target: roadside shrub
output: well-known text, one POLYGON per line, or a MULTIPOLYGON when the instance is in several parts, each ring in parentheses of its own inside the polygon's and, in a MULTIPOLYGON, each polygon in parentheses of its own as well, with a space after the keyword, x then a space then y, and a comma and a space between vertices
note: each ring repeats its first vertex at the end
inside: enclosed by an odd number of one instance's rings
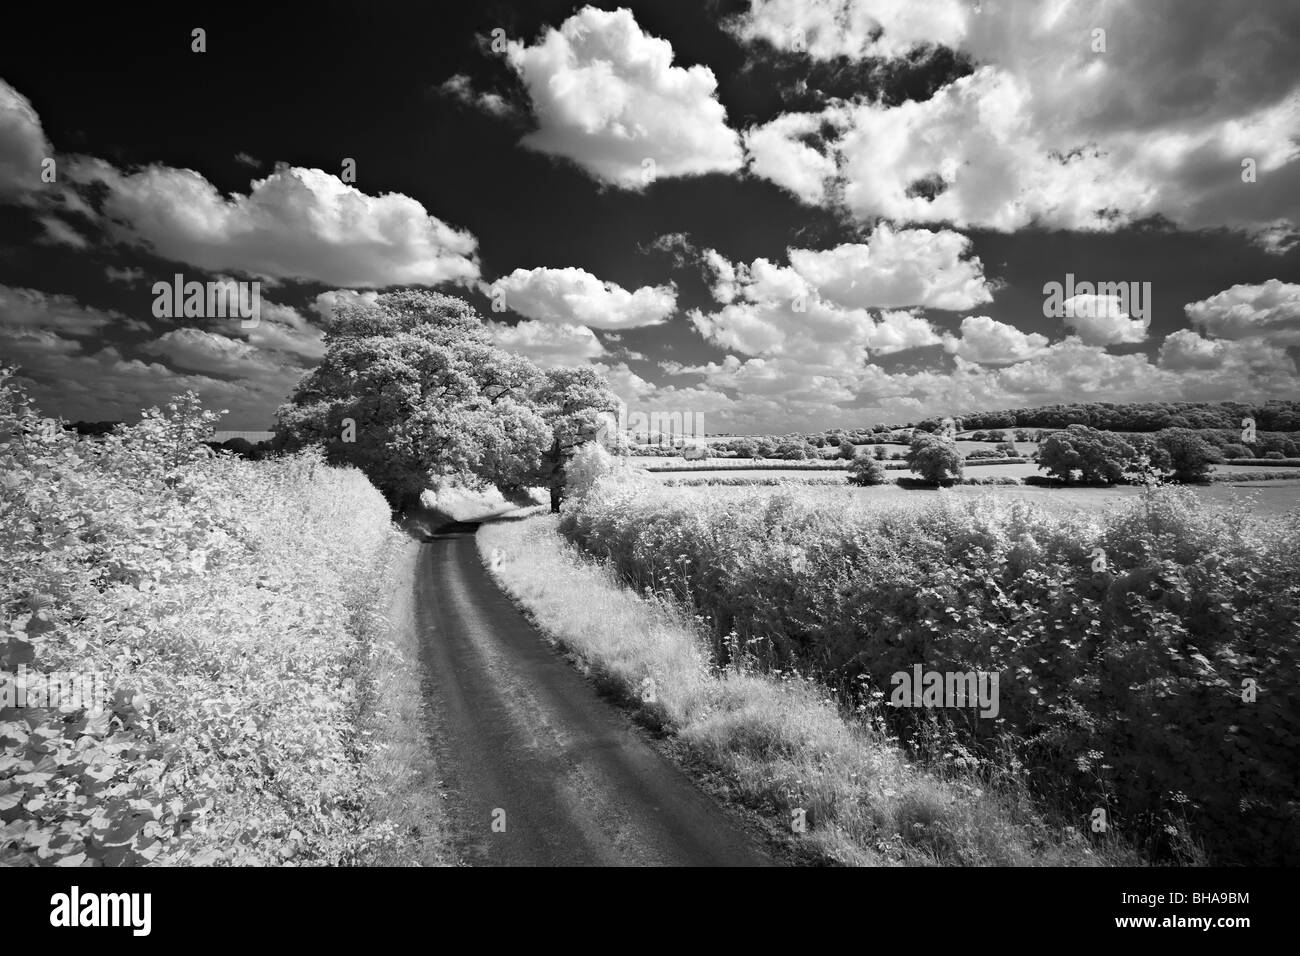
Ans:
POLYGON ((600 442, 586 442, 575 451, 566 469, 566 498, 580 498, 588 494, 599 480, 610 473, 614 467, 614 460, 600 442))
POLYGON ((365 612, 371 569, 391 530, 387 501, 357 470, 329 468, 312 453, 254 463, 212 453, 202 444, 215 418, 190 394, 94 441, 35 429, 38 414, 0 371, 0 865, 75 865, 354 863, 385 836, 383 826, 366 817, 360 797, 368 787, 359 757, 370 748, 354 724, 362 702, 357 678, 368 649, 355 640, 354 622, 365 612), (103 675, 103 710, 13 705, 13 672, 20 664, 35 672, 74 672, 103 675))
POLYGON ((1187 490, 1159 487, 1104 513, 1053 512, 1024 501, 938 497, 914 508, 887 509, 808 503, 791 493, 685 500, 667 492, 593 496, 559 522, 562 533, 592 554, 601 555, 631 587, 670 591, 714 627, 714 659, 725 665, 729 646, 754 647, 755 658, 770 668, 811 669, 842 688, 919 755, 963 754, 990 768, 1012 766, 1058 821, 1086 827, 1091 808, 1105 807, 1114 828, 1156 860, 1196 860, 1199 845, 1211 863, 1300 864, 1300 762, 1300 698, 1289 691, 1300 682, 1300 515, 1265 519, 1207 508, 1187 490), (891 691, 891 676, 918 666, 941 672, 989 671, 1001 675, 997 721, 873 705, 891 691), (1245 680, 1258 683, 1258 696, 1243 699, 1245 680), (1097 548, 1107 555, 1102 570, 1094 570, 1097 548))

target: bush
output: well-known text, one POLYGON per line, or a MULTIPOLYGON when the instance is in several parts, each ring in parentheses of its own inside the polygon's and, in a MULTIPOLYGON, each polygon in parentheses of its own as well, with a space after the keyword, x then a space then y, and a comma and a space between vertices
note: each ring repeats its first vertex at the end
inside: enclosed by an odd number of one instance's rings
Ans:
POLYGON ((363 812, 367 781, 359 759, 371 748, 355 726, 364 690, 358 683, 369 649, 355 639, 374 582, 371 571, 391 532, 389 505, 358 470, 330 468, 311 453, 255 463, 212 453, 201 444, 215 419, 190 393, 97 440, 79 440, 69 432, 45 438, 29 427, 36 414, 0 369, 0 699, 9 700, 9 672, 20 663, 35 671, 98 673, 104 677, 103 711, 0 706, 0 865, 272 864, 357 862, 383 835, 383 827, 363 812))
POLYGON ((839 451, 840 457, 850 460, 854 458, 857 452, 857 447, 851 441, 845 440, 840 442, 839 447, 839 451))
POLYGON ((1229 460, 1233 459, 1250 457, 1251 453, 1246 447, 1240 444, 1228 444, 1221 447, 1221 452, 1224 458, 1229 460))
POLYGON ((1220 463, 1225 459, 1218 448, 1202 439, 1195 431, 1188 429, 1165 429, 1156 434, 1152 444, 1153 448, 1150 457, 1153 465, 1166 471, 1176 481, 1188 483, 1206 480, 1213 464, 1220 463))
POLYGON ((685 499, 668 492, 592 496, 559 523, 563 535, 607 562, 631 587, 667 589, 709 624, 720 663, 727 643, 759 646, 769 668, 816 668, 841 687, 862 686, 860 704, 917 753, 958 752, 994 774, 1003 759, 1025 768, 1016 774, 1062 822, 1085 820, 1093 807, 1105 807, 1118 830, 1155 860, 1195 860, 1197 844, 1214 864, 1300 864, 1300 762, 1294 760, 1300 726, 1300 649, 1295 632, 1300 603, 1300 516, 1266 519, 1208 509, 1190 491, 1163 487, 1103 513, 1055 512, 1026 502, 994 499, 939 500, 917 508, 887 509, 811 502, 789 493, 685 499), (920 664, 931 671, 990 671, 1002 675, 997 721, 873 706, 873 692, 888 695, 892 675, 920 664), (1243 680, 1266 674, 1255 701, 1242 701, 1243 680), (1108 561, 1094 572, 1099 547, 1108 561))
POLYGON ((954 442, 918 432, 913 438, 907 460, 910 469, 920 475, 923 480, 939 484, 961 477, 962 471, 962 459, 954 442))
POLYGON ((884 465, 877 459, 870 456, 865 455, 855 458, 849 467, 849 483, 858 486, 872 486, 886 483, 887 479, 884 465))
POLYGON ((785 443, 778 447, 776 452, 776 456, 784 460, 804 460, 808 458, 808 450, 801 444, 785 443))
POLYGON ((1267 460, 1282 460, 1286 457, 1282 452, 1276 451, 1270 451, 1265 453, 1263 457, 1267 460))
POLYGON ((736 457, 741 458, 753 458, 758 456, 758 447, 754 442, 743 440, 732 443, 732 449, 736 457))
POLYGON ((1006 457, 1005 453, 999 450, 989 449, 977 449, 967 453, 966 458, 970 460, 989 459, 997 459, 1006 457))
POLYGON ((614 468, 614 460, 600 442, 587 442, 580 446, 574 453, 566 469, 565 499, 579 499, 589 493, 599 480, 612 472, 614 468))

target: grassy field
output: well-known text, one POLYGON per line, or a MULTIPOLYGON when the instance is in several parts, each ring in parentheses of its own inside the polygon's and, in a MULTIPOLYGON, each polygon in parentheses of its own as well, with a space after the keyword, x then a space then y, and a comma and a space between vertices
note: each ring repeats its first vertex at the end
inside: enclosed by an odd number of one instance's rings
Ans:
MULTIPOLYGON (((1053 488, 1029 485, 1015 486, 955 486, 950 489, 905 489, 893 484, 870 487, 851 487, 846 482, 843 486, 818 484, 801 489, 801 495, 820 502, 894 507, 926 504, 948 494, 964 499, 986 495, 1025 500, 1052 510, 1107 510, 1140 494, 1141 488, 1134 486, 1116 486, 1108 488, 1053 488)), ((1195 494, 1204 501, 1218 505, 1244 504, 1255 514, 1281 515, 1300 507, 1300 481, 1278 480, 1240 483, 1221 483, 1193 488, 1195 494)), ((782 490, 782 486, 723 487, 681 487, 676 489, 680 494, 701 497, 713 495, 771 494, 782 490)), ((988 466, 979 473, 992 475, 1014 468, 1024 468, 1030 466, 988 466)), ((730 477, 735 473, 714 473, 719 477, 730 477)))

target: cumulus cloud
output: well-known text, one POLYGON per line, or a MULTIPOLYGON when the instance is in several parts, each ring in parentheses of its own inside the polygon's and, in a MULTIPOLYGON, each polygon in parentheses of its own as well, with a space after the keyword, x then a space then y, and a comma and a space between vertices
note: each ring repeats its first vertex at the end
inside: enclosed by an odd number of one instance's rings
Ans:
POLYGON ((257 349, 244 342, 219 334, 191 327, 169 330, 156 339, 141 346, 141 352, 167 358, 172 366, 183 370, 227 377, 258 378, 276 370, 276 364, 267 361, 257 349))
POLYGON ((1131 318, 1124 310, 1120 298, 1110 295, 1079 294, 1063 302, 1064 322, 1075 331, 1083 342, 1090 345, 1106 345, 1145 342, 1149 320, 1131 318))
POLYGON ((1192 323, 1210 335, 1222 339, 1244 339, 1258 337, 1277 344, 1300 345, 1300 284, 1286 283, 1276 279, 1271 279, 1261 284, 1239 284, 1206 299, 1187 304, 1184 310, 1192 323))
POLYGON ((784 356, 836 368, 855 369, 870 356, 941 344, 943 340, 917 308, 964 310, 992 299, 979 258, 968 258, 969 240, 955 233, 924 230, 894 230, 883 224, 863 243, 843 244, 827 250, 789 249, 787 267, 761 258, 749 264, 732 263, 715 250, 706 250, 701 259, 711 276, 714 297, 723 307, 710 313, 695 309, 689 316, 699 332, 716 345, 752 356, 768 358, 784 356))
POLYGON ((865 243, 848 243, 826 250, 791 249, 788 256, 792 267, 826 298, 850 307, 882 307, 918 306, 962 312, 993 299, 978 256, 969 258, 970 240, 956 232, 907 229, 897 231, 882 223, 865 243))
POLYGON ((830 118, 814 114, 791 113, 780 116, 765 124, 753 127, 743 133, 743 143, 747 157, 747 168, 752 175, 769 180, 784 188, 809 205, 820 205, 827 199, 830 185, 837 172, 836 159, 807 144, 803 139, 818 132, 830 118))
POLYGON ((554 323, 535 320, 524 320, 512 326, 504 323, 489 322, 488 327, 494 341, 502 348, 525 356, 544 368, 583 365, 607 355, 606 351, 591 330, 583 325, 554 323))
POLYGON ((507 308, 523 317, 549 323, 582 325, 597 328, 616 329, 652 325, 665 321, 676 309, 676 292, 672 286, 647 286, 629 291, 612 282, 601 280, 581 268, 551 268, 517 269, 488 286, 481 287, 485 294, 503 298, 507 308))
POLYGON ((379 293, 374 291, 360 292, 354 290, 340 289, 327 291, 317 295, 311 308, 315 311, 327 322, 333 319, 337 308, 341 306, 355 307, 373 305, 378 301, 379 293))
POLYGON ((711 249, 705 260, 716 261, 723 267, 714 287, 716 297, 725 305, 713 312, 694 310, 688 315, 698 331, 708 340, 723 348, 763 358, 784 357, 831 369, 850 369, 860 366, 871 353, 886 354, 916 347, 939 344, 941 340, 927 319, 905 310, 885 310, 875 313, 864 307, 849 307, 825 296, 796 269, 759 259, 748 265, 728 263, 711 249))
POLYGON ((1019 362, 1039 354, 1048 346, 1049 340, 1043 335, 1036 333, 1025 333, 1013 326, 993 319, 987 316, 969 316, 962 320, 959 336, 944 334, 943 341, 945 350, 969 362, 984 364, 1007 364, 1019 362))
POLYGON ((920 3, 903 0, 752 0, 750 9, 728 22, 732 32, 743 41, 762 40, 779 49, 803 52, 816 59, 883 57, 899 57, 928 44, 953 46, 965 37, 967 18, 973 13, 959 0, 930 0, 920 3))
POLYGON ((898 56, 928 39, 968 55, 978 68, 926 99, 893 105, 862 99, 831 103, 823 113, 786 115, 746 133, 753 174, 768 177, 808 203, 843 203, 854 215, 1011 231, 1033 223, 1064 229, 1109 230, 1158 213, 1187 228, 1227 226, 1257 234, 1264 247, 1280 251, 1292 244, 1300 214, 1300 64, 1293 52, 1300 40, 1300 22, 1270 0, 1248 0, 1234 5, 1170 0, 1115 0, 1104 5, 1053 3, 1034 5, 985 0, 979 11, 960 3, 912 4, 847 0, 806 3, 759 1, 736 27, 740 36, 819 57, 898 56), (802 136, 815 122, 832 130, 818 163, 807 162, 802 136), (1251 159, 1255 181, 1244 181, 1242 160, 1251 159), (1105 30, 1100 51, 1094 29, 1105 30))
POLYGON ((198 172, 155 165, 127 174, 100 160, 85 159, 69 164, 69 176, 83 184, 100 183, 107 189, 102 211, 119 239, 146 245, 159 256, 205 269, 369 288, 403 284, 433 285, 450 281, 470 281, 478 276, 475 238, 432 217, 417 200, 395 193, 373 197, 321 170, 282 166, 269 176, 253 182, 249 193, 224 196, 198 172))
POLYGON ((527 89, 539 127, 523 139, 525 147, 570 160, 600 181, 625 189, 640 190, 655 178, 679 177, 738 170, 743 158, 737 134, 727 126, 725 110, 716 98, 716 78, 708 66, 674 67, 671 43, 644 33, 629 10, 604 11, 585 6, 556 29, 551 28, 533 45, 510 41, 506 58, 527 89))
POLYGON ((43 187, 41 177, 43 159, 53 156, 53 151, 45 136, 38 116, 28 100, 5 82, 0 79, 0 202, 13 202, 20 201, 43 187))

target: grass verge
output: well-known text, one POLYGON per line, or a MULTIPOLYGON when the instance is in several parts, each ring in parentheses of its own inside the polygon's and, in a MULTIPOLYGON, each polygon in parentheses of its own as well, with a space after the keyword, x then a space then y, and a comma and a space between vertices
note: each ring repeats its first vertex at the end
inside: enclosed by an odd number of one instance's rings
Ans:
POLYGON ((483 525, 477 544, 495 579, 541 627, 592 671, 601 684, 622 688, 624 700, 647 720, 672 735, 688 757, 722 779, 724 795, 759 813, 788 834, 802 852, 822 860, 849 865, 1092 865, 1137 862, 1124 847, 1092 843, 1077 832, 1046 827, 1012 780, 957 773, 944 778, 915 768, 887 737, 842 713, 824 688, 795 673, 762 674, 739 667, 714 667, 698 623, 672 602, 654 595, 641 596, 621 586, 609 570, 586 557, 559 538, 553 516, 483 525), (798 818, 806 824, 804 833, 794 830, 798 818))

